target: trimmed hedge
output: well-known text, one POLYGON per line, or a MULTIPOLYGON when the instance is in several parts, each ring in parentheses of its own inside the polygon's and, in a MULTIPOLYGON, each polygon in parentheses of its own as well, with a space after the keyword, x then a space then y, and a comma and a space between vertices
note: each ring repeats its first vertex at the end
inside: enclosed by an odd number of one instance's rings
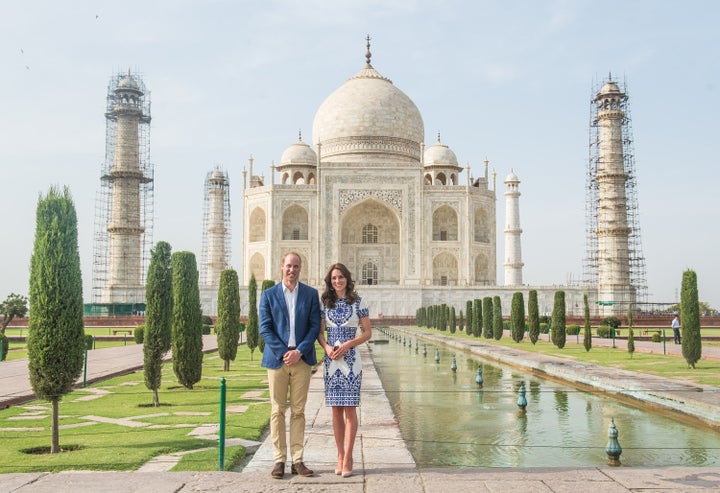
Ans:
POLYGON ((579 335, 579 332, 580 328, 578 324, 571 324, 566 326, 566 334, 569 335, 579 335))
POLYGON ((145 325, 140 325, 136 327, 135 327, 133 331, 133 335, 134 341, 137 344, 143 344, 144 340, 145 330, 145 325))

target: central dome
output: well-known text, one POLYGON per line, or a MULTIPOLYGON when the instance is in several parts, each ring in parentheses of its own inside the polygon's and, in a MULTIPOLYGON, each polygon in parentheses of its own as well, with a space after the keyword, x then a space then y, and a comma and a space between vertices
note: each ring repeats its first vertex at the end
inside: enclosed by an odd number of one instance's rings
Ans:
POLYGON ((379 73, 368 63, 362 70, 348 80, 322 103, 314 118, 312 133, 314 145, 321 144, 321 158, 342 154, 372 153, 395 154, 419 160, 421 144, 424 140, 424 124, 420 112, 410 98, 379 73))

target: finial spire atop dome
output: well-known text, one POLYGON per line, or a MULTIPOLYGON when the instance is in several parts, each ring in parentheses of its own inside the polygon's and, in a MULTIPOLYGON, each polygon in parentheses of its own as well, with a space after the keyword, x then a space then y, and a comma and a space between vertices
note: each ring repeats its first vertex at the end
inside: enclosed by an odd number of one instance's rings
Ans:
POLYGON ((437 142, 440 143, 441 143, 441 138, 440 131, 438 131, 437 136, 437 142))
POLYGON ((366 37, 366 46, 367 50, 365 55, 366 57, 366 67, 368 68, 372 68, 371 61, 371 57, 372 55, 370 51, 370 42, 371 38, 368 33, 366 37))
POLYGON ((301 142, 302 140, 302 131, 303 130, 299 129, 298 134, 298 141, 301 142))

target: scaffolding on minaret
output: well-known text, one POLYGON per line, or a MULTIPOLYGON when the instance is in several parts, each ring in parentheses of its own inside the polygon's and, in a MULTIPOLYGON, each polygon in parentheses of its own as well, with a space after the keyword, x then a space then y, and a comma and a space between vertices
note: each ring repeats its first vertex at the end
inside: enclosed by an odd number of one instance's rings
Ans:
POLYGON ((217 166, 212 171, 208 172, 204 183, 203 230, 200 275, 200 284, 206 286, 219 286, 220 276, 223 270, 230 268, 231 254, 231 220, 229 178, 227 173, 217 166))
MULTIPOLYGON (((624 191, 626 207, 628 236, 627 240, 630 287, 635 304, 647 302, 646 262, 643 254, 641 233, 639 221, 637 172, 634 155, 633 136, 628 93, 624 83, 620 93, 618 110, 622 113, 621 127, 622 155, 625 176, 624 191)), ((603 222, 599 189, 598 173, 601 162, 601 147, 600 124, 598 112, 607 109, 602 107, 598 98, 601 89, 607 82, 614 83, 610 75, 607 81, 594 85, 590 99, 591 105, 589 132, 589 157, 586 172, 586 191, 585 212, 586 230, 585 253, 583 261, 583 280, 587 285, 596 286, 600 283, 599 274, 599 265, 603 257, 608 258, 612 253, 599 251, 601 247, 598 235, 599 223, 603 222)))
POLYGON ((129 71, 113 75, 109 83, 106 104, 106 138, 105 159, 101 166, 101 187, 95 199, 94 244, 91 300, 93 304, 134 305, 145 302, 144 288, 152 245, 154 189, 154 168, 149 159, 150 98, 140 75, 129 71))

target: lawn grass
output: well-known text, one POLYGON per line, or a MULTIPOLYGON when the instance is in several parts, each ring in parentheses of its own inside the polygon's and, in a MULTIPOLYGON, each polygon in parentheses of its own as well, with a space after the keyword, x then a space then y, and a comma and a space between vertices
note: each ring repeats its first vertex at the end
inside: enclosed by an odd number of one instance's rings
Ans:
MULTIPOLYGON (((219 424, 220 378, 226 379, 226 438, 260 439, 269 421, 269 404, 265 398, 242 398, 247 391, 266 390, 266 370, 260 367, 260 358, 257 350, 252 362, 247 346, 241 346, 229 372, 222 371, 223 364, 216 352, 204 355, 202 380, 190 391, 179 385, 173 373, 171 364, 164 364, 162 385, 159 393, 160 407, 152 408, 152 392, 145 387, 143 373, 138 372, 107 380, 87 388, 73 391, 60 401, 60 443, 65 452, 54 454, 31 453, 34 449, 49 448, 51 440, 50 430, 51 406, 49 402, 39 400, 0 411, 0 473, 75 470, 134 470, 155 456, 212 447, 212 451, 188 454, 177 466, 180 470, 218 470, 217 437, 194 437, 188 433, 201 426, 210 426, 219 424), (107 392, 94 399, 98 392, 107 392), (243 413, 239 406, 247 406, 243 413)), ((226 470, 241 461, 245 453, 244 448, 237 446, 226 452, 226 470)))
POLYGON ((500 340, 480 338, 469 336, 464 332, 457 332, 453 334, 423 327, 414 327, 419 331, 444 335, 478 341, 487 344, 495 344, 520 350, 575 360, 581 362, 648 374, 670 379, 692 382, 698 384, 720 387, 720 361, 708 360, 697 361, 695 369, 689 369, 687 364, 681 356, 664 355, 659 353, 646 353, 636 352, 631 356, 626 349, 595 346, 587 353, 582 344, 582 335, 580 339, 580 344, 575 344, 575 336, 568 336, 568 342, 563 349, 558 349, 552 342, 539 340, 534 346, 527 338, 516 344, 507 334, 500 340))
MULTIPOLYGON (((27 358, 27 349, 26 342, 10 342, 7 357, 7 361, 18 359, 27 358)), ((134 339, 131 334, 124 337, 122 335, 111 341, 95 341, 95 349, 135 344, 134 339)), ((104 336, 112 335, 112 328, 85 328, 85 335, 104 336)), ((6 336, 27 336, 27 328, 22 328, 8 327, 6 330, 6 336)))

